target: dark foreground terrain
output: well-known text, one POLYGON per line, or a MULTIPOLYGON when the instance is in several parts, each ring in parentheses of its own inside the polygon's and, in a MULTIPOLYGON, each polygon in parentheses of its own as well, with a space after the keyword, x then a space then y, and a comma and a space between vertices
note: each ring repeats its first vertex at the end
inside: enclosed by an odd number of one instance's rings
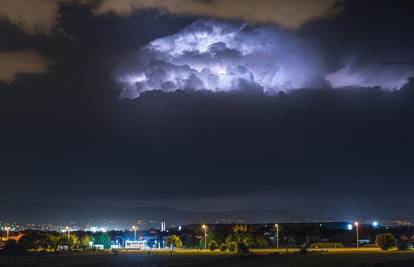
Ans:
POLYGON ((346 252, 340 251, 338 252, 313 252, 306 255, 300 255, 296 253, 284 254, 257 254, 245 255, 215 254, 177 253, 173 255, 165 254, 150 255, 146 253, 132 252, 122 253, 118 255, 103 254, 85 255, 51 255, 31 256, 9 257, 0 257, 0 266, 23 267, 23 266, 46 267, 58 266, 65 267, 96 267, 100 266, 105 267, 127 267, 138 266, 136 267, 199 266, 207 267, 209 266, 224 267, 228 266, 255 267, 328 267, 407 267, 414 266, 414 252, 346 252))

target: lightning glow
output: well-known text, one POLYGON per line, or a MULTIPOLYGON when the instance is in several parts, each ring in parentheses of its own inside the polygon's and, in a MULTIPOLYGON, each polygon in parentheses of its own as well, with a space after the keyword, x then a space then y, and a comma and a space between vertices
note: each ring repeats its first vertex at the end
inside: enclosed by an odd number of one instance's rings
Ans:
POLYGON ((269 93, 312 86, 322 79, 321 72, 322 65, 319 55, 312 45, 307 40, 301 39, 292 33, 265 26, 257 27, 211 20, 200 20, 176 34, 152 41, 137 54, 136 61, 119 75, 118 80, 123 86, 123 97, 135 98, 142 92, 151 90, 174 91, 179 89, 186 90, 207 90, 216 92, 220 91, 247 90, 269 93))
POLYGON ((213 20, 200 20, 173 35, 154 40, 144 47, 126 63, 119 67, 116 77, 122 88, 121 96, 127 98, 135 98, 145 91, 160 90, 167 92, 172 92, 178 90, 206 90, 214 92, 244 91, 268 94, 274 94, 280 91, 308 88, 380 87, 385 90, 393 90, 400 89, 414 73, 414 66, 374 64, 370 62, 362 64, 351 57, 344 69, 342 65, 336 69, 327 70, 322 51, 310 40, 299 37, 295 32, 279 29, 273 26, 256 26, 213 20))

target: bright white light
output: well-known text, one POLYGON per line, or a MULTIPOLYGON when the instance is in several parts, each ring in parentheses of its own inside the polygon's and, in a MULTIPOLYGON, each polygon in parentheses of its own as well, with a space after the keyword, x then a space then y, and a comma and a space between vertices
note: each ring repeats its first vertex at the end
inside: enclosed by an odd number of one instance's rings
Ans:
POLYGON ((94 233, 99 232, 106 232, 107 230, 107 229, 103 227, 92 226, 89 228, 85 230, 89 231, 88 230, 94 233))
POLYGON ((372 226, 375 227, 373 228, 378 227, 379 223, 377 221, 373 221, 372 224, 372 226))
POLYGON ((348 224, 347 226, 348 230, 351 230, 349 231, 353 230, 353 225, 352 224, 348 224))

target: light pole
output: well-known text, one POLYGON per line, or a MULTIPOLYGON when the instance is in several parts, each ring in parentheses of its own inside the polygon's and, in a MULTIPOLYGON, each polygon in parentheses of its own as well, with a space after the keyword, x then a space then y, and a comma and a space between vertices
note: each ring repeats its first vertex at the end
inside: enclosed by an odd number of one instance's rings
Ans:
POLYGON ((354 224, 356 228, 356 247, 359 248, 359 222, 355 222, 354 224))
POLYGON ((6 226, 8 227, 5 227, 6 233, 6 239, 8 240, 9 239, 9 235, 10 227, 6 226))
POLYGON ((70 228, 68 226, 65 228, 67 231, 67 237, 69 240, 70 236, 70 228))
POLYGON ((134 241, 136 241, 137 233, 137 226, 133 225, 132 228, 132 229, 134 232, 134 241))
POLYGON ((276 246, 278 250, 279 248, 279 224, 275 224, 276 230, 276 246))
POLYGON ((204 247, 206 251, 207 248, 207 226, 206 225, 202 225, 202 227, 204 230, 204 238, 205 242, 204 247))

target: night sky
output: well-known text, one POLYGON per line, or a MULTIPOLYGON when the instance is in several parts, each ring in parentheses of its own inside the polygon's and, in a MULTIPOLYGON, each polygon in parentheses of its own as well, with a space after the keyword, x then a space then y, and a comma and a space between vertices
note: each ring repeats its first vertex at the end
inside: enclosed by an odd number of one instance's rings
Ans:
POLYGON ((414 79, 414 28, 414 2, 409 0, 311 0, 262 0, 181 0, 161 1, 125 0, 80 1, 28 0, 0 0, 0 221, 9 219, 11 211, 24 217, 25 212, 53 203, 78 206, 84 204, 117 207, 160 206, 184 210, 213 211, 256 208, 277 209, 320 218, 396 217, 413 218, 414 158, 414 79))

